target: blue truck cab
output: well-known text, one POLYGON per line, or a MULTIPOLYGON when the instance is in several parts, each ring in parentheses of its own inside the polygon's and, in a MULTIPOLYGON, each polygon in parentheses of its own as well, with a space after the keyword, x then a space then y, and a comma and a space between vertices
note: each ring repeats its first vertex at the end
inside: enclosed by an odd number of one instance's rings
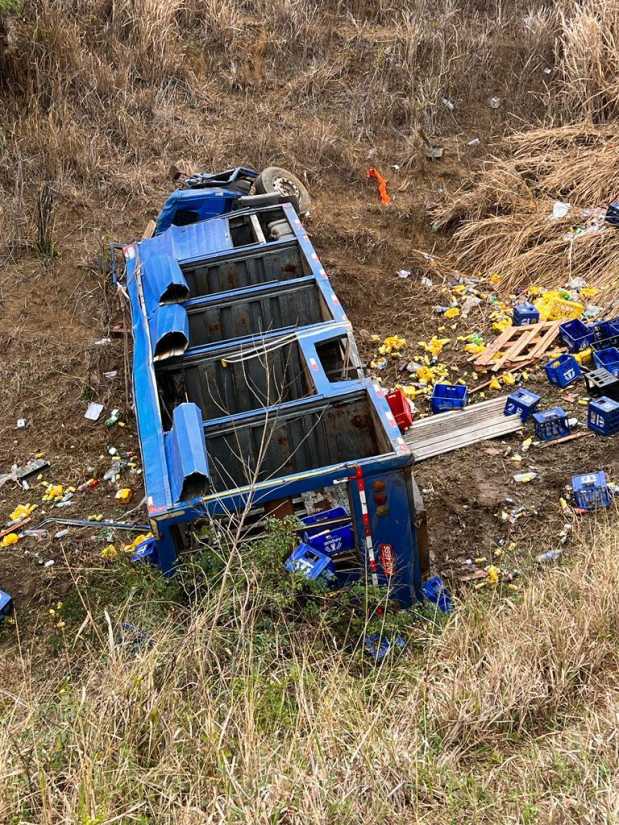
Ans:
POLYGON ((249 525, 272 513, 294 513, 302 519, 329 508, 342 507, 351 524, 353 540, 340 545, 332 560, 338 583, 362 579, 388 588, 390 598, 405 608, 422 598, 421 583, 429 565, 417 531, 422 505, 412 475, 413 456, 402 436, 381 388, 365 377, 349 321, 292 204, 250 198, 224 181, 215 185, 175 192, 158 216, 154 236, 124 247, 125 276, 132 317, 134 402, 143 461, 149 523, 156 539, 155 559, 165 573, 173 572, 177 555, 198 523, 242 517, 249 525), (174 220, 179 207, 190 204, 180 222, 174 220))

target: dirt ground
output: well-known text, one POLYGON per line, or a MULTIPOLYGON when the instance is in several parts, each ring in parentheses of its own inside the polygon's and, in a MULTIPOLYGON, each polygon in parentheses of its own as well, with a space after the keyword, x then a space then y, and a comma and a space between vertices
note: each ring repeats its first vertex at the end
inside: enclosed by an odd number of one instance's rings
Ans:
MULTIPOLYGON (((145 198, 97 209, 96 227, 90 219, 92 204, 63 206, 56 221, 57 255, 49 264, 24 255, 6 267, 0 277, 2 363, 0 373, 4 389, 0 403, 0 473, 40 456, 51 464, 39 477, 31 477, 29 491, 9 482, 0 489, 0 523, 4 523, 17 504, 37 504, 28 529, 47 517, 87 518, 95 514, 117 520, 144 520, 138 441, 126 391, 130 341, 126 335, 113 335, 112 327, 128 323, 121 315, 108 275, 105 243, 136 238, 172 186, 158 171, 153 172, 145 198), (45 482, 77 488, 68 505, 60 508, 42 501, 45 482), (118 454, 130 463, 115 484, 101 479, 118 454), (83 414, 91 399, 106 406, 98 423, 86 421, 83 414), (104 423, 112 408, 120 408, 124 426, 106 427, 104 423), (133 499, 125 506, 114 498, 118 487, 132 487, 133 499), (76 490, 91 478, 100 480, 96 489, 76 490), (17 418, 27 419, 26 429, 16 429, 17 418)), ((476 308, 466 320, 442 321, 432 308, 449 298, 449 280, 434 276, 420 252, 441 254, 449 240, 432 232, 428 210, 444 188, 452 189, 481 158, 476 148, 466 157, 460 148, 457 161, 426 164, 402 173, 374 160, 387 176, 395 204, 383 208, 363 169, 352 186, 330 179, 314 194, 315 206, 307 229, 354 326, 362 355, 370 362, 378 347, 371 336, 402 335, 409 344, 403 355, 379 375, 386 387, 401 379, 400 365, 419 356, 418 342, 436 334, 451 338, 489 329, 487 306, 476 308), (421 277, 430 274, 433 287, 422 286, 421 277), (399 268, 412 271, 408 279, 398 278, 399 268)), ((464 593, 461 577, 494 562, 508 576, 527 573, 536 554, 558 547, 564 526, 580 517, 563 513, 559 502, 572 473, 603 469, 619 480, 619 454, 610 441, 594 436, 522 454, 521 442, 530 432, 524 431, 500 441, 490 441, 423 462, 415 471, 426 501, 434 569, 447 577, 454 590, 464 593), (529 484, 516 484, 513 474, 534 469, 539 476, 529 484), (522 455, 522 462, 512 461, 514 452, 522 455)), ((128 538, 114 531, 71 528, 64 536, 56 537, 62 525, 51 525, 45 534, 23 537, 18 543, 0 550, 0 587, 14 597, 21 636, 30 636, 49 623, 48 609, 92 575, 115 564, 100 557, 102 548, 112 542, 119 548, 128 538)), ((584 423, 587 409, 577 403, 585 392, 581 382, 562 394, 553 391, 539 366, 530 369, 527 386, 542 393, 545 403, 558 400, 584 423)), ((456 346, 446 349, 440 360, 471 373, 466 354, 456 346)), ((419 414, 428 413, 426 400, 418 402, 419 414)), ((469 386, 485 379, 470 376, 469 386)), ((465 147, 466 136, 452 140, 465 147)))

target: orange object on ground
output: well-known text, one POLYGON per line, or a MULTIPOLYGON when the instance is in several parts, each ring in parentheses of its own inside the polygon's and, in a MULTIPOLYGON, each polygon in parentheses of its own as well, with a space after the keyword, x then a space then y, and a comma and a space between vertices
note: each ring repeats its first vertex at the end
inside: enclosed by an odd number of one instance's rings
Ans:
POLYGON ((387 181, 378 170, 372 167, 373 168, 368 169, 368 178, 376 179, 379 196, 382 204, 386 205, 390 204, 392 200, 387 191, 387 181))

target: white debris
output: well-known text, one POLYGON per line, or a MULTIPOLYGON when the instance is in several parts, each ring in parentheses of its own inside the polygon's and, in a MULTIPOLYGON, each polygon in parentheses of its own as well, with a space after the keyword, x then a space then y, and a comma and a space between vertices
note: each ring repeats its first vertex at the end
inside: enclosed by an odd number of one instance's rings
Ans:
POLYGON ((104 408, 104 405, 99 403, 94 402, 90 402, 84 416, 87 420, 94 421, 98 420, 104 408))

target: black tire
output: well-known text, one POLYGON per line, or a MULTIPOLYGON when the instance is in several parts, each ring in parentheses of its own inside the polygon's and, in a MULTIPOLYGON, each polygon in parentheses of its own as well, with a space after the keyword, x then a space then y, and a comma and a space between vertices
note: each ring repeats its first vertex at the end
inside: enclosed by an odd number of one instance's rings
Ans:
POLYGON ((254 185, 256 194, 269 194, 274 193, 289 197, 298 204, 298 213, 302 216, 307 214, 311 207, 311 199, 308 191, 300 179, 290 172, 282 168, 273 166, 265 168, 256 179, 254 185))

